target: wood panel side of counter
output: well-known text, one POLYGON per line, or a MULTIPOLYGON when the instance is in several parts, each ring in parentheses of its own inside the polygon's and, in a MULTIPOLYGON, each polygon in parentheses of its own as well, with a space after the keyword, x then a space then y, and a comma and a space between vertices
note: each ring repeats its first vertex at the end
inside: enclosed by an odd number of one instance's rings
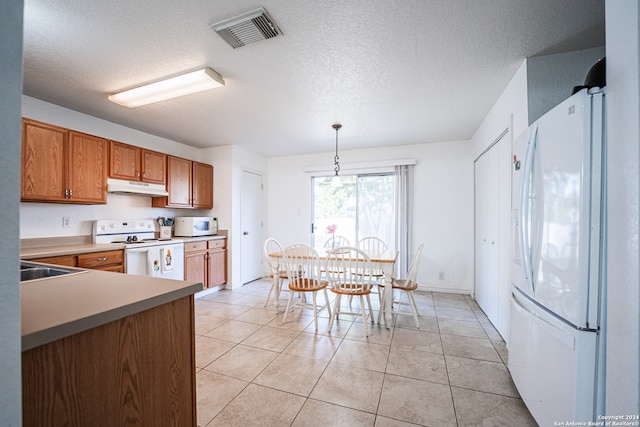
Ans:
POLYGON ((22 356, 23 426, 66 426, 159 425, 196 426, 194 296, 188 296, 81 333, 23 352, 22 356))

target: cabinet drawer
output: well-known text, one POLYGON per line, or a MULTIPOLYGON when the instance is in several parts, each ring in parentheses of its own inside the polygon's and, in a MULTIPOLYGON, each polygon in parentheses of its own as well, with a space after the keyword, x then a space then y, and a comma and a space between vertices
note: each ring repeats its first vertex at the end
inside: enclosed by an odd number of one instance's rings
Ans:
POLYGON ((205 241, 199 241, 195 242, 189 242, 184 244, 184 251, 185 253, 190 252, 206 250, 207 248, 207 242, 205 241))
POLYGON ((76 260, 74 255, 63 255, 65 256, 60 256, 46 257, 26 260, 26 261, 39 262, 50 264, 65 266, 76 267, 76 260))
POLYGON ((123 264, 124 257, 122 250, 116 250, 114 251, 97 252, 95 253, 79 254, 78 257, 77 266, 83 268, 97 268, 104 266, 118 264, 123 264))
POLYGON ((208 249, 221 249, 226 247, 226 239, 215 239, 217 240, 212 240, 208 241, 208 249))

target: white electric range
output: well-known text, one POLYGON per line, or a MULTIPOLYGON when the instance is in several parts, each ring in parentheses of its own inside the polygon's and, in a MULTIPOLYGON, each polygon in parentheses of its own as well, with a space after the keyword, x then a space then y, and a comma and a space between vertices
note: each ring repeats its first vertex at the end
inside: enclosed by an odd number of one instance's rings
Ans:
POLYGON ((135 220, 96 220, 93 225, 93 243, 121 243, 125 245, 124 253, 125 257, 125 273, 129 274, 154 277, 158 277, 177 280, 184 280, 184 243, 178 240, 166 239, 157 239, 156 234, 156 222, 152 219, 139 219, 135 220))

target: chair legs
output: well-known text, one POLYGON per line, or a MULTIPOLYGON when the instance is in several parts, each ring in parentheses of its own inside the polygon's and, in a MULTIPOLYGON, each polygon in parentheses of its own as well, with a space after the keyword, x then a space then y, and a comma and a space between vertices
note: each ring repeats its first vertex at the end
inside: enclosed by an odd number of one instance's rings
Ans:
MULTIPOLYGON (((361 316, 363 320, 363 326, 365 334, 368 338, 368 327, 367 325, 369 317, 371 317, 372 324, 374 322, 372 306, 370 300, 369 295, 366 295, 366 301, 367 305, 365 305, 365 295, 359 295, 360 303, 360 312, 343 312, 339 310, 340 306, 341 298, 342 294, 336 292, 336 297, 334 303, 333 314, 330 313, 329 331, 331 331, 335 319, 338 318, 339 314, 347 314, 352 315, 361 316), (369 311, 367 314, 367 308, 368 307, 369 311)), ((350 307, 353 295, 349 295, 349 305, 350 307)))
MULTIPOLYGON (((268 304, 272 293, 273 293, 274 289, 274 281, 272 278, 271 283, 271 285, 269 290, 265 301, 264 306, 266 308, 268 304)), ((280 283, 278 283, 278 286, 280 286, 280 283)))
MULTIPOLYGON (((420 329, 419 318, 419 314, 412 291, 408 290, 404 291, 400 291, 406 293, 408 298, 408 302, 401 302, 401 298, 395 299, 393 293, 391 295, 392 301, 391 305, 392 307, 392 314, 401 315, 412 315, 416 324, 416 328, 420 329), (400 305, 409 305, 412 312, 400 311, 400 305), (393 308, 394 304, 398 305, 396 309, 393 308)), ((380 323, 384 312, 384 307, 381 302, 381 306, 378 316, 378 323, 380 323)), ((387 292, 387 288, 385 287, 382 292, 381 301, 383 301, 384 293, 387 292)), ((389 291, 393 292, 393 288, 389 291)))
POLYGON ((301 300, 299 303, 293 304, 294 291, 289 291, 289 297, 286 309, 283 317, 282 324, 286 323, 287 314, 294 309, 295 304, 300 304, 302 308, 312 309, 314 314, 314 318, 315 330, 318 331, 318 322, 317 320, 319 311, 320 312, 325 308, 326 308, 330 317, 332 313, 327 292, 327 290, 323 288, 325 299, 325 305, 319 309, 317 303, 317 298, 316 296, 317 292, 312 292, 312 304, 306 303, 306 292, 299 292, 301 300))

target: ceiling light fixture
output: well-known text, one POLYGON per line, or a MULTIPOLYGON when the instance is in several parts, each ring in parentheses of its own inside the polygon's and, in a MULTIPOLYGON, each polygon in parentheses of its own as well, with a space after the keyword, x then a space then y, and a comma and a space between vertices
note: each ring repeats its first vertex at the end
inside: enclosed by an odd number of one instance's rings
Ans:
POLYGON ((332 125, 333 129, 335 129, 336 133, 336 153, 334 159, 334 166, 335 176, 339 176, 340 166, 339 166, 338 145, 338 133, 339 129, 341 129, 342 125, 338 123, 332 125))
POLYGON ((186 73, 107 96, 109 100, 123 106, 131 108, 137 107, 182 96, 226 85, 223 78, 211 68, 207 67, 196 71, 186 73))

